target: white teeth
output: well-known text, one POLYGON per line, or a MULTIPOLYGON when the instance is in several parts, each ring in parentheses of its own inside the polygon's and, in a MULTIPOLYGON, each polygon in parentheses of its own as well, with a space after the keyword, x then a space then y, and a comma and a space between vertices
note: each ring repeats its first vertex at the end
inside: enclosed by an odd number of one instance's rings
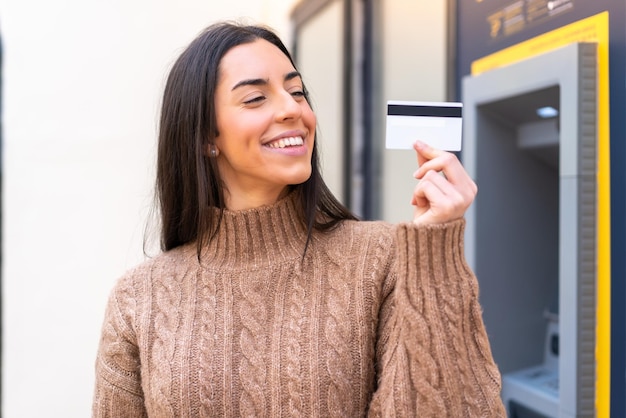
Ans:
POLYGON ((294 137, 282 138, 267 145, 268 146, 272 148, 284 148, 290 146, 300 146, 304 144, 303 138, 300 136, 296 137, 294 137))

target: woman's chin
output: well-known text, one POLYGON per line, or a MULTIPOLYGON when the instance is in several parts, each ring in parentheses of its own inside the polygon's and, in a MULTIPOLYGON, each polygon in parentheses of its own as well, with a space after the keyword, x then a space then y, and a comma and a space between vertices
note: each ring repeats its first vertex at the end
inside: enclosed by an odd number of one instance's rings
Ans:
POLYGON ((280 173, 276 173, 276 178, 282 178, 285 185, 297 185, 305 182, 311 177, 312 171, 309 167, 301 170, 293 171, 289 173, 282 175, 280 173))

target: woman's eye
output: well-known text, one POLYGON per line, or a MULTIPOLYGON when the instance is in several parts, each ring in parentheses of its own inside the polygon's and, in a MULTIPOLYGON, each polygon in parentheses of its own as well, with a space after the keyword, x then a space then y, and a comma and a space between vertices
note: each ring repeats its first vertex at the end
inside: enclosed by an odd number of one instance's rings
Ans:
POLYGON ((305 95, 304 91, 298 90, 291 92, 292 96, 297 97, 304 97, 305 95))
POLYGON ((244 100, 244 104, 253 104, 258 103, 265 99, 265 96, 257 96, 255 97, 254 97, 245 101, 244 100))

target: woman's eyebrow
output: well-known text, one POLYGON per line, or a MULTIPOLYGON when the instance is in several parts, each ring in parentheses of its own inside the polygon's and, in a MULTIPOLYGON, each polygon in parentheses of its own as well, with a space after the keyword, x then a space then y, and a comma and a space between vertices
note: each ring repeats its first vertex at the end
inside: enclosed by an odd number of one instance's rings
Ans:
POLYGON ((284 81, 288 81, 293 79, 299 77, 301 78, 301 74, 297 71, 293 71, 285 75, 284 80, 284 81))
MULTIPOLYGON (((248 79, 242 80, 235 84, 231 91, 233 91, 240 87, 252 85, 253 86, 265 85, 269 83, 269 79, 256 78, 258 79, 248 79)), ((286 74, 283 81, 289 81, 295 78, 301 77, 301 75, 298 71, 294 71, 286 74)))
POLYGON ((253 86, 264 85, 268 84, 268 80, 266 79, 262 79, 258 78, 260 79, 250 79, 242 80, 235 84, 231 91, 233 91, 240 87, 244 86, 253 85, 253 86))

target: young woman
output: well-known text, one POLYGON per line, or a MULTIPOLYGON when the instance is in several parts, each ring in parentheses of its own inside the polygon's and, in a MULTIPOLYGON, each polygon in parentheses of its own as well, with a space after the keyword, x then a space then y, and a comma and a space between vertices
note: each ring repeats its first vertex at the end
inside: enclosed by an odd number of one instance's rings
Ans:
POLYGON ((505 416, 500 395, 500 375, 493 361, 480 310, 477 283, 463 256, 464 213, 475 197, 476 187, 455 156, 416 142, 418 184, 413 193, 414 221, 396 225, 359 221, 331 195, 320 175, 315 140, 316 121, 301 77, 284 45, 272 32, 261 27, 222 23, 209 27, 194 40, 173 65, 165 90, 160 123, 157 186, 162 224, 162 254, 131 270, 118 281, 109 299, 96 365, 93 417, 279 417, 356 417, 367 416, 478 417, 505 416))

